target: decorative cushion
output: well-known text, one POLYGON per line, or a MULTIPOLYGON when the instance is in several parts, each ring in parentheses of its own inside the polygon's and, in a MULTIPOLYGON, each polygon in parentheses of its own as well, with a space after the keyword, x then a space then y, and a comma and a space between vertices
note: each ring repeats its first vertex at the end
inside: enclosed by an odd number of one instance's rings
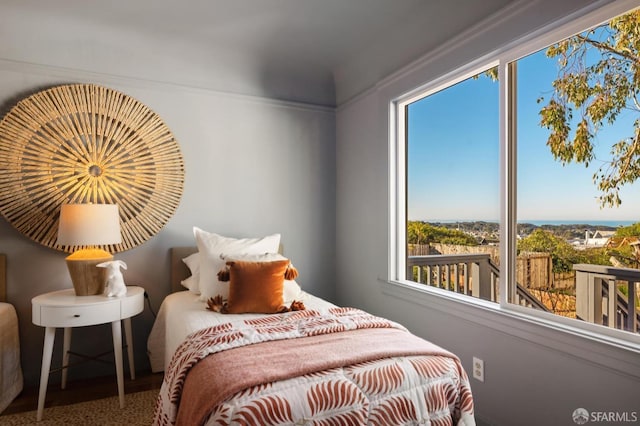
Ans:
MULTIPOLYGON (((248 255, 221 255, 222 259, 226 262, 236 260, 254 262, 268 262, 278 260, 287 260, 286 257, 278 253, 262 253, 264 254, 248 255)), ((302 290, 299 284, 293 279, 286 279, 285 276, 283 292, 284 303, 288 305, 292 303, 293 301, 301 299, 302 290)))
POLYGON ((286 309, 283 297, 284 278, 285 272, 291 263, 288 259, 281 260, 256 262, 246 261, 228 261, 230 286, 227 307, 227 312, 231 314, 246 313, 276 313, 286 309))
POLYGON ((200 271, 199 284, 200 300, 206 301, 210 298, 219 295, 226 299, 229 297, 229 284, 218 280, 217 273, 224 267, 225 261, 219 256, 224 255, 238 254, 252 254, 277 253, 280 243, 280 234, 275 234, 262 238, 245 238, 241 239, 225 237, 217 234, 204 231, 194 226, 193 230, 199 255, 200 271))

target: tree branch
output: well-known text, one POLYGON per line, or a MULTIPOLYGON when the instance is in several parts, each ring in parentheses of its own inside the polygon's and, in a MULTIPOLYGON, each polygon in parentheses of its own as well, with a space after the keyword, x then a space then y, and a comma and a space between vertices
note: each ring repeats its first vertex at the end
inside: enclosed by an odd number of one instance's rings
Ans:
POLYGON ((625 52, 618 50, 607 44, 596 40, 591 39, 579 34, 574 37, 586 43, 590 44, 599 49, 607 51, 621 56, 631 61, 636 62, 640 62, 640 58, 634 55, 629 52, 625 52))
POLYGON ((618 169, 618 174, 620 177, 620 179, 616 179, 619 181, 627 172, 633 159, 635 152, 637 148, 637 138, 636 138, 627 154, 625 155, 625 159, 621 165, 618 169))

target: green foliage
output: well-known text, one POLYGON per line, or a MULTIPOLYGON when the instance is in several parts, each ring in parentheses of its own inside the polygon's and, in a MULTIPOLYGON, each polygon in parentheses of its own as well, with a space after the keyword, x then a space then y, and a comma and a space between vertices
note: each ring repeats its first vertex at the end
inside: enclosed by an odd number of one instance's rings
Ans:
POLYGON ((640 238, 640 222, 627 226, 617 228, 613 239, 618 239, 619 244, 615 249, 610 251, 610 254, 616 258, 619 262, 628 267, 632 267, 636 268, 640 267, 640 261, 633 247, 629 243, 634 239, 627 240, 627 244, 623 243, 623 239, 631 237, 640 238))
POLYGON ((518 253, 525 252, 535 252, 548 253, 551 255, 554 272, 567 272, 571 271, 574 264, 583 263, 607 265, 609 264, 607 251, 601 248, 595 248, 583 250, 578 250, 566 241, 550 232, 542 229, 537 229, 528 236, 517 243, 518 253))
MULTIPOLYGON (((469 238, 471 236, 466 235, 464 236, 445 236, 441 238, 439 242, 443 244, 458 245, 477 245, 476 241, 473 237, 469 238)), ((453 232, 458 232, 457 230, 453 232)))
POLYGON ((615 233, 616 238, 617 237, 639 237, 640 239, 640 222, 627 226, 618 228, 615 233))
MULTIPOLYGON (((551 131, 547 143, 555 159, 565 164, 575 162, 587 166, 595 159, 593 149, 598 131, 606 124, 613 124, 621 112, 630 110, 634 113, 640 113, 640 10, 636 10, 612 20, 606 24, 565 40, 548 48, 546 53, 548 57, 558 59, 559 71, 557 79, 553 83, 554 91, 540 111, 541 125, 551 131), (578 123, 572 132, 572 123, 578 123), (595 49, 599 54, 593 55, 595 49)), ((597 159, 605 163, 593 174, 593 179, 600 192, 599 199, 601 206, 616 206, 621 204, 619 193, 620 188, 637 180, 640 176, 640 119, 636 119, 634 126, 626 137, 619 141, 611 143, 611 158, 607 160, 597 159)), ((539 102, 546 101, 542 97, 539 102)))
POLYGON ((581 263, 601 265, 610 265, 610 257, 611 253, 604 248, 590 248, 588 249, 580 250, 576 250, 576 256, 575 263, 581 263))
POLYGON ((568 245, 567 242, 557 237, 552 233, 541 229, 537 229, 525 238, 519 241, 517 247, 518 251, 535 252, 545 252, 550 253, 555 251, 560 245, 568 245))
POLYGON ((407 243, 412 244, 423 244, 438 243, 462 245, 474 246, 478 244, 474 237, 461 231, 450 229, 443 227, 436 227, 426 222, 418 221, 409 221, 407 224, 407 243))

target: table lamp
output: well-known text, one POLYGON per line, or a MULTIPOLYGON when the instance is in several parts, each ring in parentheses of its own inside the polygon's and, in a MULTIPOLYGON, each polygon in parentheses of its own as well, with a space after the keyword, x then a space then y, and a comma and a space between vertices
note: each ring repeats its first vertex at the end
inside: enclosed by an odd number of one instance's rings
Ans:
POLYGON ((65 258, 75 291, 77 296, 95 295, 104 293, 106 277, 106 269, 95 267, 99 263, 113 260, 113 256, 108 252, 96 246, 101 246, 121 243, 119 212, 117 204, 63 204, 60 211, 57 241, 58 245, 74 247, 82 247, 65 258))

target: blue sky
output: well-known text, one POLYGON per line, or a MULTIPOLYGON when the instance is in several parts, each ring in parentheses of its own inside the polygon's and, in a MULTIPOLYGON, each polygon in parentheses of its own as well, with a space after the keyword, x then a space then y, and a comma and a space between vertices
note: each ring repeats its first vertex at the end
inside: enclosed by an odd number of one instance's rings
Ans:
MULTIPOLYGON (((438 221, 475 220, 497 221, 499 217, 499 186, 498 83, 484 76, 477 79, 470 79, 409 105, 408 188, 409 197, 408 214, 410 220, 438 221)), ((570 164, 565 166, 554 160, 546 143, 549 131, 539 126, 539 111, 542 105, 535 102, 541 95, 547 99, 552 92, 551 83, 557 75, 556 62, 540 52, 518 61, 518 221, 560 220, 582 222, 589 221, 640 220, 640 183, 621 190, 622 206, 617 208, 601 208, 597 198, 599 194, 591 176, 602 163, 601 159, 608 159, 611 145, 625 135, 630 135, 634 118, 630 112, 620 117, 614 126, 599 134, 595 145, 596 160, 587 168, 582 165, 570 164)))

